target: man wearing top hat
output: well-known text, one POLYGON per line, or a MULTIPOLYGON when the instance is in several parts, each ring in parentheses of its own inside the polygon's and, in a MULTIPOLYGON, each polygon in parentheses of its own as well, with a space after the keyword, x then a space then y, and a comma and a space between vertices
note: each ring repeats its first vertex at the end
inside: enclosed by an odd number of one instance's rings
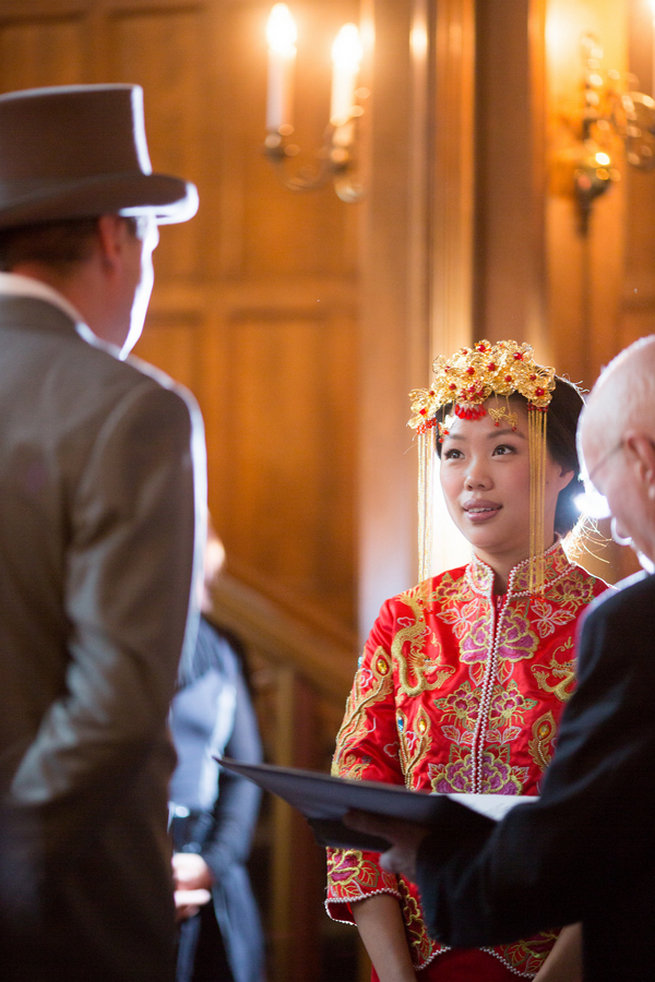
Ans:
POLYGON ((182 649, 194 633, 189 611, 199 545, 203 541, 204 456, 202 423, 193 399, 156 370, 126 359, 141 331, 153 281, 152 254, 158 240, 158 224, 188 220, 197 208, 196 188, 177 178, 151 172, 145 137, 141 88, 124 84, 31 90, 0 95, 0 852, 0 976, 6 980, 89 982, 173 979, 174 914, 166 823, 166 788, 174 759, 166 732, 166 718, 182 649))

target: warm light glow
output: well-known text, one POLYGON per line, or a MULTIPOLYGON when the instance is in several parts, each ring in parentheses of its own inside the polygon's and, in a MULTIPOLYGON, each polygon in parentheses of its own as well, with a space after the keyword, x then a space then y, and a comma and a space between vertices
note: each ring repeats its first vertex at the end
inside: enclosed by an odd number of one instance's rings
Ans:
POLYGON ((266 31, 269 49, 268 93, 266 123, 268 131, 279 131, 283 127, 291 127, 293 95, 293 73, 295 64, 297 31, 295 22, 286 4, 276 3, 273 7, 268 19, 266 31))
POLYGON ((424 24, 412 26, 410 34, 410 47, 414 56, 422 61, 425 59, 428 49, 428 36, 424 24))
POLYGON ((611 157, 606 153, 601 151, 597 151, 594 156, 595 161, 598 166, 608 166, 611 162, 611 157))
POLYGON ((332 57, 334 65, 342 67, 356 73, 359 69, 363 52, 358 28, 352 22, 342 26, 337 35, 332 46, 332 57))
POLYGON ((363 53, 359 32, 355 24, 349 23, 342 26, 335 39, 332 49, 333 71, 330 117, 331 123, 336 127, 335 142, 343 146, 347 146, 352 137, 352 128, 346 125, 352 115, 355 98, 356 81, 363 53))
POLYGON ((296 25, 287 5, 283 3, 276 3, 272 8, 267 23, 266 34, 269 48, 279 54, 294 57, 296 52, 295 45, 297 38, 297 30, 296 25))

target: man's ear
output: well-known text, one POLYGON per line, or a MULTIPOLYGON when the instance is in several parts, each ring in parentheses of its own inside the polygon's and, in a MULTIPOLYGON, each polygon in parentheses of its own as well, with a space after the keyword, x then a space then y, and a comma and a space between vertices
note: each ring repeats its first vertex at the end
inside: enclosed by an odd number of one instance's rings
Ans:
POLYGON ((650 499, 655 500, 655 444, 649 436, 639 431, 627 431, 624 437, 624 445, 628 451, 627 458, 629 463, 633 468, 638 481, 650 499))
POLYGON ((113 268, 121 255, 122 245, 126 232, 125 222, 119 215, 103 215, 98 220, 97 226, 99 243, 103 265, 113 268))

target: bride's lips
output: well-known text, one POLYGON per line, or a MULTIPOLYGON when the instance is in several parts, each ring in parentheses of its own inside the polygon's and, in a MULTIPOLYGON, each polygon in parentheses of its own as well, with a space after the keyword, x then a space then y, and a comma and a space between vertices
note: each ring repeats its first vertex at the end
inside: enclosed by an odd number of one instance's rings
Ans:
POLYGON ((501 505, 495 502, 483 501, 467 502, 462 507, 469 521, 475 524, 482 523, 495 516, 501 510, 501 505))

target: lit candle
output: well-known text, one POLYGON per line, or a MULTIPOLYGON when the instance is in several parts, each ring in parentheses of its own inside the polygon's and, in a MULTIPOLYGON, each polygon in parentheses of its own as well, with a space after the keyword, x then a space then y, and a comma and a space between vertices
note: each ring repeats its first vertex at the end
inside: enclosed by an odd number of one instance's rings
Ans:
POLYGON ((350 23, 342 26, 335 39, 332 49, 333 70, 331 99, 330 120, 335 129, 334 142, 342 146, 348 146, 352 140, 352 125, 350 121, 354 104, 356 82, 362 56, 362 48, 358 28, 350 23))
POLYGON ((267 24, 268 58, 268 83, 266 125, 268 131, 278 131, 283 126, 291 126, 293 94, 293 75, 296 53, 295 43, 297 38, 296 25, 286 4, 276 3, 272 8, 267 24))

